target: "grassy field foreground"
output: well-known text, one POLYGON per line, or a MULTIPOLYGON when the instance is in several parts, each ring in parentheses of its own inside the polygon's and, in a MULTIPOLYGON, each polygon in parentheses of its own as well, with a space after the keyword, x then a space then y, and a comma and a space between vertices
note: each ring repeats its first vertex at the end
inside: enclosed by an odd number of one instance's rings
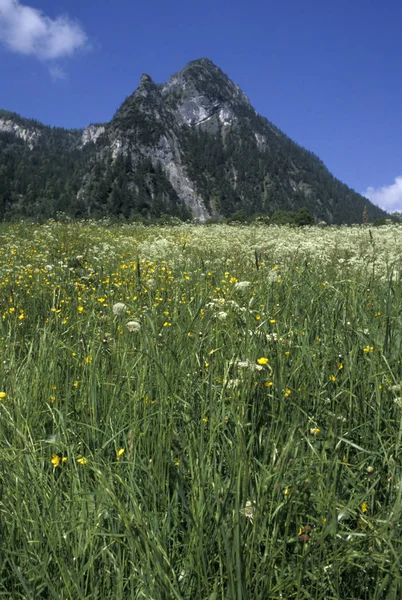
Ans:
POLYGON ((152 228, 81 223, 47 225, 13 225, 0 228, 0 599, 124 599, 169 600, 368 599, 401 598, 402 511, 402 292, 401 287, 402 227, 324 229, 227 226, 152 228))

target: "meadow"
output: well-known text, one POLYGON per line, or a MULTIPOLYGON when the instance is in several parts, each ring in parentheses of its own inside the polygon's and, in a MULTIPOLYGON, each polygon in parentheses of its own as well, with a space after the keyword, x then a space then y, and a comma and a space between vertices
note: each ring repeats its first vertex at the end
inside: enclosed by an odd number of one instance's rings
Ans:
POLYGON ((375 600, 402 598, 402 506, 402 228, 398 226, 337 228, 210 225, 166 227, 51 222, 39 225, 21 223, 0 227, 0 598, 21 599, 272 600, 276 599, 375 600))

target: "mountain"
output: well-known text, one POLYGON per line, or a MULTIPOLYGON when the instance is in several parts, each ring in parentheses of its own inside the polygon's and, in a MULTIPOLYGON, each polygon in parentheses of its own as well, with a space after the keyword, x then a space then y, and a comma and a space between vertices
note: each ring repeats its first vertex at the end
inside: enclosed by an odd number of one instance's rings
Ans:
POLYGON ((9 218, 17 215, 33 217, 52 217, 60 211, 74 217, 100 217, 106 215, 123 218, 152 218, 166 214, 202 222, 212 217, 248 216, 258 214, 271 215, 277 211, 297 211, 305 207, 319 220, 335 223, 361 222, 364 206, 369 221, 385 217, 386 213, 333 177, 319 158, 295 143, 265 118, 257 114, 243 91, 207 58, 191 62, 164 84, 155 84, 149 75, 142 75, 138 88, 123 102, 109 123, 91 125, 82 130, 69 130, 49 127, 7 111, 0 111, 0 218, 9 218))

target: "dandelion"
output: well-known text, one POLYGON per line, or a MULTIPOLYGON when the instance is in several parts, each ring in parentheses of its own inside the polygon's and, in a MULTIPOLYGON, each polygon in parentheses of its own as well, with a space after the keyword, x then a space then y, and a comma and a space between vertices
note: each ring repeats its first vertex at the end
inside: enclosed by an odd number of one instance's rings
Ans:
POLYGON ((271 381, 265 381, 264 384, 265 387, 269 388, 273 386, 273 382, 271 381))
POLYGON ((269 360, 267 357, 261 357, 257 359, 257 363, 260 365, 264 365, 268 364, 269 360))
POLYGON ((336 377, 333 375, 331 375, 330 374, 329 379, 331 382, 335 382, 336 381, 336 377))
POLYGON ((136 332, 140 331, 141 327, 140 323, 137 321, 133 321, 135 320, 127 322, 126 326, 129 332, 136 332))
POLYGON ((338 363, 338 370, 342 370, 343 369, 343 365, 340 361, 340 363, 338 363))
POLYGON ((364 347, 363 350, 366 353, 372 352, 374 351, 374 347, 372 346, 368 346, 368 345, 364 347))
POLYGON ((78 312, 82 313, 84 311, 84 307, 81 305, 80 304, 77 308, 78 312))
POLYGON ((79 381, 77 380, 75 380, 73 384, 73 386, 76 390, 79 386, 79 381))
POLYGON ((368 506, 366 502, 363 502, 361 506, 361 509, 362 513, 367 513, 368 511, 368 506))
POLYGON ((285 390, 285 395, 284 393, 285 398, 290 396, 291 395, 291 391, 289 388, 285 390))
POLYGON ((252 522, 255 515, 256 502, 255 501, 247 500, 245 506, 240 510, 241 514, 251 521, 252 522))
POLYGON ((122 302, 118 302, 113 305, 112 310, 115 315, 119 315, 122 314, 127 311, 127 306, 123 303, 122 302))
POLYGON ((2 391, 1 393, 0 391, 0 400, 4 400, 5 399, 7 395, 6 392, 2 391))

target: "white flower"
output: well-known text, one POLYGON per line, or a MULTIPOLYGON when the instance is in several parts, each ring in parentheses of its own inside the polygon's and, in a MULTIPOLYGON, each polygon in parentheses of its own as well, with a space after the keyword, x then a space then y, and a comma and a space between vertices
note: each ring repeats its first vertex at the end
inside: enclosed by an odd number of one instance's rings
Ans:
POLYGON ((53 270, 53 266, 49 264, 45 266, 44 269, 49 272, 51 272, 53 270))
POLYGON ((245 289, 251 285, 251 282, 247 281, 243 281, 235 283, 234 289, 236 290, 240 290, 245 289))
POLYGON ((226 319, 227 317, 227 313, 223 311, 218 311, 220 312, 216 313, 215 318, 216 318, 222 321, 226 319))
POLYGON ((113 305, 112 310, 114 314, 119 315, 125 312, 127 308, 127 307, 124 303, 120 302, 118 302, 113 305))
POLYGON ((140 331, 141 327, 140 323, 137 321, 130 321, 128 322, 127 322, 126 326, 129 332, 136 332, 140 331))
POLYGON ((253 519, 255 514, 255 508, 256 504, 255 501, 247 500, 247 501, 244 508, 240 511, 242 515, 243 515, 252 522, 253 519))
POLYGON ((232 380, 228 380, 227 384, 227 388, 231 389, 236 388, 237 388, 240 383, 240 380, 238 379, 230 379, 232 380))

